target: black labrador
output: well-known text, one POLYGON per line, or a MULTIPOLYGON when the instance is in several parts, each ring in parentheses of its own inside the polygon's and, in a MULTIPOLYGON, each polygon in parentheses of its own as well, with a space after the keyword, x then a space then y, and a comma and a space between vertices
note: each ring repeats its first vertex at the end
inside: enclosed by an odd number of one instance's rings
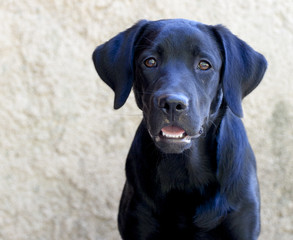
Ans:
POLYGON ((102 80, 115 91, 114 109, 118 109, 124 104, 133 86, 137 104, 143 113, 143 119, 136 133, 126 161, 126 180, 120 204, 118 220, 120 234, 124 240, 181 240, 198 239, 253 240, 257 239, 260 231, 260 208, 259 191, 254 154, 249 144, 241 118, 243 114, 241 102, 261 81, 267 66, 266 59, 221 25, 211 26, 192 21, 179 19, 154 21, 141 21, 97 48, 93 54, 93 60, 97 71, 102 80))

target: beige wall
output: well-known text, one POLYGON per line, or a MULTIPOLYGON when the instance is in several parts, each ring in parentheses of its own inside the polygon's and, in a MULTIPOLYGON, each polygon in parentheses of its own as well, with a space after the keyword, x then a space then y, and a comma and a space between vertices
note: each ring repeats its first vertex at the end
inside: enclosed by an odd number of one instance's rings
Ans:
POLYGON ((116 224, 117 207, 124 180, 124 161, 136 127, 141 118, 141 114, 137 109, 131 96, 125 107, 118 111, 112 110, 113 102, 113 93, 98 77, 91 61, 91 54, 95 47, 142 18, 153 19, 181 17, 192 19, 210 24, 222 23, 257 50, 265 55, 269 63, 269 68, 262 83, 244 102, 245 117, 244 121, 257 158, 262 198, 262 240, 293 240, 293 86, 292 82, 293 62, 293 2, 273 0, 237 0, 233 1, 203 0, 154 1, 132 0, 117 1, 103 0, 82 1, 74 0, 35 0, 19 1, 7 0, 0 3, 0 239, 11 240, 84 240, 119 240, 116 224))

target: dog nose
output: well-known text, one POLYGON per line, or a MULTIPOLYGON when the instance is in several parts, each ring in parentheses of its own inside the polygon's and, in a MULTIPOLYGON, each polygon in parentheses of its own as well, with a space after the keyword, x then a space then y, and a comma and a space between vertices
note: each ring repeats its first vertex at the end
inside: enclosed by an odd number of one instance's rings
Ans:
POLYGON ((183 95, 167 94, 168 95, 163 95, 158 98, 158 105, 161 110, 168 114, 176 114, 178 115, 186 111, 188 107, 188 99, 187 97, 183 95))

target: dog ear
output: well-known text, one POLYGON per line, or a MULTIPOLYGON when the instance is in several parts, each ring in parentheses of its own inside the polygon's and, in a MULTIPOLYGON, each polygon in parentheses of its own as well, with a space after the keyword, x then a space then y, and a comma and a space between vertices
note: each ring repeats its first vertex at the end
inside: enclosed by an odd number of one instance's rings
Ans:
POLYGON ((241 104, 242 99, 247 95, 253 90, 255 89, 262 79, 264 74, 267 67, 267 62, 263 55, 255 51, 243 41, 238 38, 233 34, 226 28, 220 25, 216 25, 214 29, 217 37, 222 47, 223 56, 222 77, 224 97, 229 107, 235 115, 239 117, 243 117, 243 112, 241 104))
POLYGON ((101 79, 114 91, 115 95, 114 105, 114 109, 118 109, 123 106, 127 99, 130 93, 132 87, 133 79, 133 68, 132 64, 134 51, 134 46, 136 38, 140 35, 141 30, 147 21, 142 20, 130 28, 114 37, 107 42, 97 47, 93 53, 93 61, 97 72, 101 79))

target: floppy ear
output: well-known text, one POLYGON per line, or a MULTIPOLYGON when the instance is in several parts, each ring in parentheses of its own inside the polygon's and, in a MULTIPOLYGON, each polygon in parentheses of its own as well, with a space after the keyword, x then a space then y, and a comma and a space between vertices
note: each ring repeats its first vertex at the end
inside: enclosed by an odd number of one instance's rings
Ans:
POLYGON ((143 20, 136 24, 132 27, 114 37, 107 42, 97 47, 93 53, 93 56, 92 56, 95 67, 101 79, 110 87, 111 87, 115 94, 114 109, 117 109, 123 106, 127 99, 130 93, 132 87, 133 79, 133 68, 132 64, 134 51, 134 46, 136 38, 140 35, 140 31, 147 21, 143 20))
POLYGON ((243 112, 241 104, 242 99, 247 95, 253 90, 255 89, 262 79, 264 74, 267 67, 267 62, 263 55, 255 51, 243 41, 238 38, 233 34, 226 28, 220 25, 214 27, 218 40, 222 46, 223 56, 222 77, 224 97, 229 107, 235 115, 239 117, 243 117, 243 112))

